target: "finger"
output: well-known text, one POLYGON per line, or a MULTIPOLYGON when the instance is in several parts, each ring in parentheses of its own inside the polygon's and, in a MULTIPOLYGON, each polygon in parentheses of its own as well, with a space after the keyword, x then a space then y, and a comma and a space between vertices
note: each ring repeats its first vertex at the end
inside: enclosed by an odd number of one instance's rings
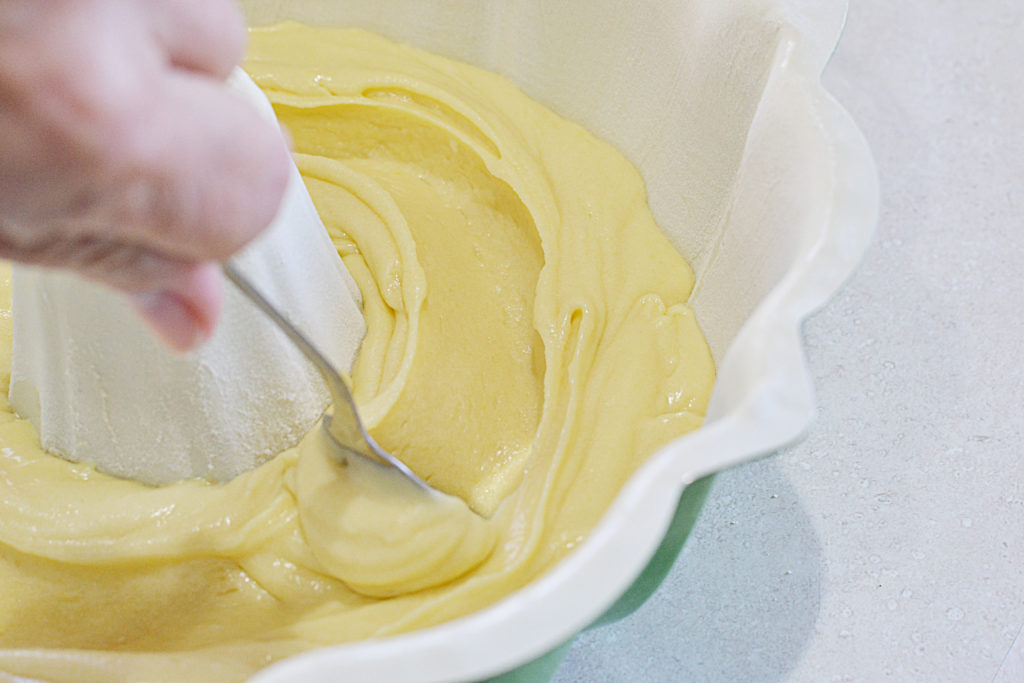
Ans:
POLYGON ((154 105, 136 131, 134 158, 138 159, 134 174, 120 183, 122 198, 121 213, 114 222, 121 226, 123 241, 150 245, 153 249, 190 261, 225 260, 268 226, 276 214, 286 186, 292 162, 278 127, 260 117, 252 105, 213 82, 172 73, 164 86, 156 91, 154 105))
POLYGON ((221 79, 226 78, 243 57, 246 39, 244 18, 237 4, 230 0, 156 0, 147 6, 156 38, 166 51, 171 63, 181 68, 211 75, 221 79))
POLYGON ((135 295, 132 299, 135 308, 150 327, 169 347, 180 352, 187 351, 199 345, 212 335, 221 304, 222 287, 219 268, 213 264, 203 264, 178 281, 173 290, 162 290, 135 295))
POLYGON ((172 348, 183 351, 198 345, 212 334, 221 309, 222 286, 219 267, 215 264, 188 262, 171 259, 140 246, 87 237, 58 240, 31 248, 13 247, 8 244, 0 244, 0 256, 44 267, 67 268, 85 277, 132 295, 132 303, 155 332, 172 348))

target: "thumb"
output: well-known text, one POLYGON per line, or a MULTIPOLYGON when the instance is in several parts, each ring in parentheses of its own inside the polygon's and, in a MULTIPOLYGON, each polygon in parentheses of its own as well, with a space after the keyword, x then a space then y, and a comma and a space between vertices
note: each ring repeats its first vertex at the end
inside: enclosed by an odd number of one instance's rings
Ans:
POLYGON ((219 264, 212 261, 187 261, 171 258, 139 245, 84 236, 79 238, 53 239, 25 245, 0 239, 0 254, 5 258, 46 268, 65 268, 87 278, 128 294, 133 307, 162 339, 173 348, 180 351, 190 350, 211 336, 221 308, 222 284, 219 264))
POLYGON ((161 339, 174 350, 184 352, 192 349, 206 341, 213 333, 222 303, 222 286, 219 266, 212 262, 194 265, 165 288, 132 295, 132 303, 142 318, 157 335, 161 339))

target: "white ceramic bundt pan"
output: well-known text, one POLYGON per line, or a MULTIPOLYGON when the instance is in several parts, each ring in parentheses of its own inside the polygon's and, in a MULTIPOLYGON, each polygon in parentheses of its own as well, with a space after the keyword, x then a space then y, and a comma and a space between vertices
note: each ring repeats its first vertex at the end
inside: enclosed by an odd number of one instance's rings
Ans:
POLYGON ((819 77, 837 41, 846 14, 846 0, 726 0, 517 2, 364 0, 244 2, 253 25, 289 18, 324 25, 358 26, 507 75, 533 97, 619 147, 644 173, 656 218, 699 276, 692 301, 718 364, 718 379, 704 427, 663 447, 631 478, 591 536, 552 572, 491 607, 452 622, 400 636, 323 648, 282 661, 253 677, 256 682, 364 680, 418 682, 477 680, 513 669, 559 646, 598 618, 634 581, 660 544, 684 488, 701 477, 774 450, 798 437, 814 417, 813 388, 801 345, 801 322, 831 297, 859 262, 873 232, 878 206, 878 178, 865 140, 845 111, 822 88, 819 77))

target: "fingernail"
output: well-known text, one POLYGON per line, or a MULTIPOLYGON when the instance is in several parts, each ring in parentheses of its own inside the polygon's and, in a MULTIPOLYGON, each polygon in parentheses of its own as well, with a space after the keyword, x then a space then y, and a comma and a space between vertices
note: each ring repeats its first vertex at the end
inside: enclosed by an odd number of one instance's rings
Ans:
POLYGON ((166 344, 176 351, 185 352, 205 341, 205 335, 194 311, 185 301, 175 294, 165 291, 140 293, 133 297, 133 303, 146 322, 166 344))

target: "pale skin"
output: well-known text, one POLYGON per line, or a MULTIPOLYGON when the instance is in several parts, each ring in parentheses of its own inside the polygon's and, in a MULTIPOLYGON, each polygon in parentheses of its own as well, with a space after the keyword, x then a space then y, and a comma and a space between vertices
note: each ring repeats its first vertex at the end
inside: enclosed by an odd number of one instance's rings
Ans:
POLYGON ((222 288, 219 265, 262 231, 274 217, 288 178, 288 153, 280 131, 223 88, 224 80, 243 56, 245 37, 243 18, 233 0, 0 0, 0 258, 72 271, 125 292, 137 310, 163 340, 178 351, 192 349, 211 334, 220 311, 222 288))

